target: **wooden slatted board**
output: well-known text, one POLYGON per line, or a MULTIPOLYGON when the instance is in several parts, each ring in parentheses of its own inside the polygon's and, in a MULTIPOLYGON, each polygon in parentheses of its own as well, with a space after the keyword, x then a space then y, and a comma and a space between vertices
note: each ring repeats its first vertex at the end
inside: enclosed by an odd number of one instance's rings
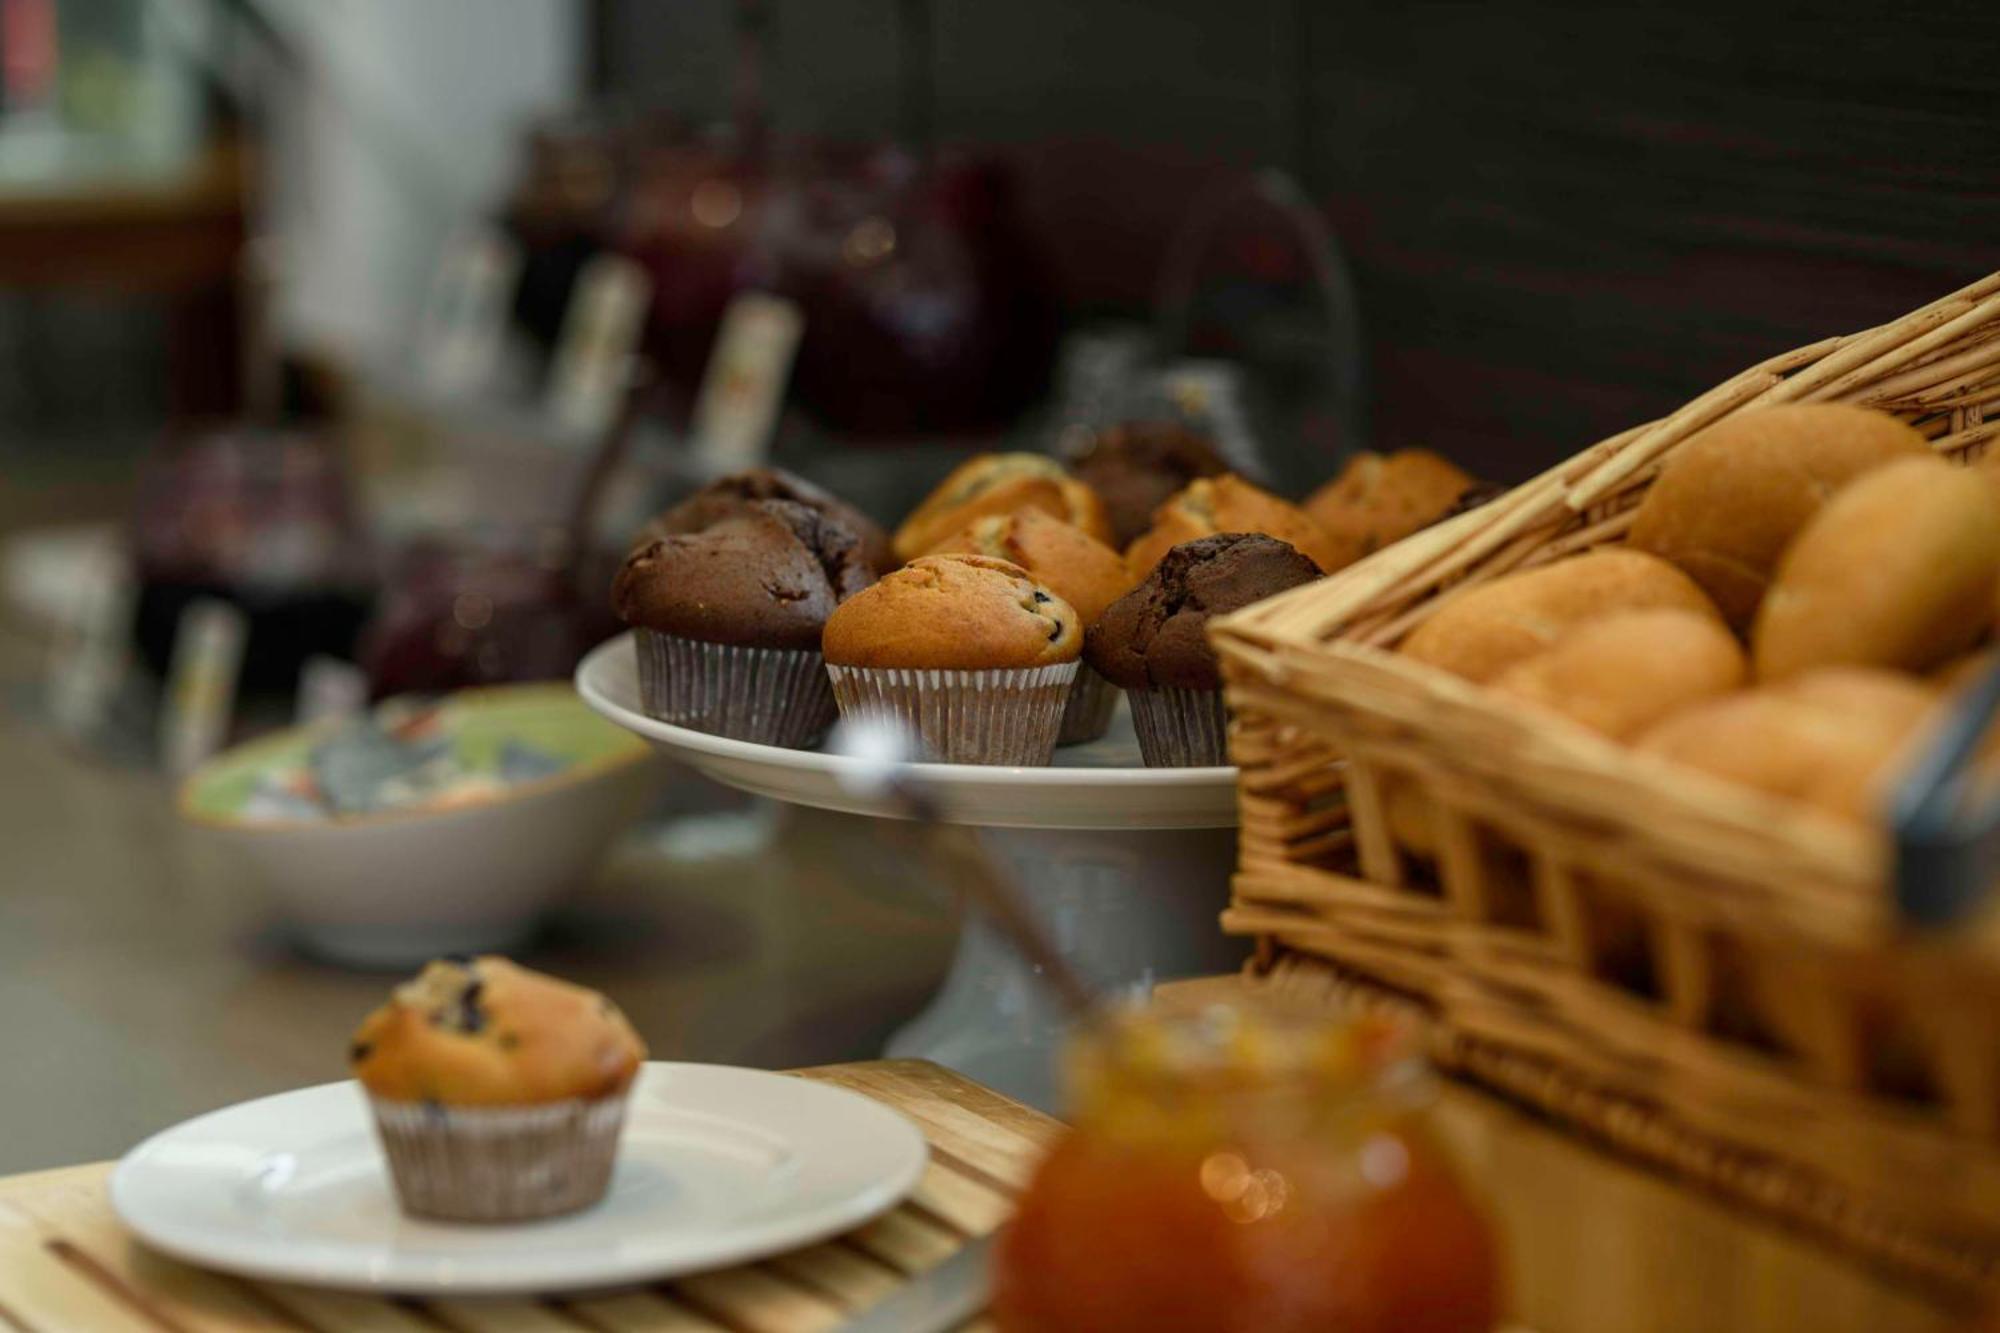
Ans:
POLYGON ((845 1236, 770 1260, 617 1294, 571 1298, 407 1301, 228 1277, 153 1255, 130 1237, 111 1212, 106 1190, 111 1164, 81 1166, 0 1181, 0 1330, 10 1333, 246 1333, 251 1330, 329 1333, 799 1333, 837 1329, 851 1316, 1000 1225, 1058 1123, 946 1070, 924 1062, 898 1060, 801 1070, 800 1076, 852 1089, 905 1113, 923 1130, 931 1148, 931 1160, 913 1196, 900 1207, 845 1236))

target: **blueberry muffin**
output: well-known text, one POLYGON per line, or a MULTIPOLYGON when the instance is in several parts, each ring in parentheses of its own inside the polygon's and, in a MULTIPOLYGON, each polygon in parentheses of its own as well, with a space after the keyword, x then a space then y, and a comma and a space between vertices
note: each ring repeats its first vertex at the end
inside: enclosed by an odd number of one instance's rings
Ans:
POLYGON ((844 603, 828 620, 822 646, 842 717, 887 716, 909 728, 926 758, 947 762, 1031 765, 1048 763, 1079 662, 1084 634, 1075 608, 1010 562, 980 555, 958 554, 921 557, 844 603))
POLYGON ((697 532, 661 537, 642 544, 628 556, 612 587, 614 610, 636 633, 642 703, 649 715, 679 726, 764 744, 796 748, 813 744, 837 715, 819 651, 821 633, 834 608, 875 579, 860 536, 835 517, 789 500, 754 500, 697 532))
POLYGON ((981 455, 956 468, 905 520, 894 536, 895 555, 906 561, 928 553, 979 517, 1011 514, 1032 508, 1062 520, 1109 544, 1114 537, 1102 500, 1087 486, 1072 476, 1053 458, 1027 452, 981 455))
MULTIPOLYGON (((989 516, 978 520, 939 547, 937 552, 978 554, 1011 562, 1074 607, 1086 633, 1110 604, 1131 590, 1135 583, 1119 553, 1080 530, 1035 510, 1007 516, 989 516)), ((1086 665, 1080 669, 1065 712, 1058 745, 1074 744, 1097 739, 1106 732, 1119 692, 1103 676, 1086 665)))
POLYGON ((569 1213, 598 1201, 608 1186, 628 1092, 647 1052, 617 1007, 594 992, 519 967, 500 957, 456 957, 432 962, 362 1023, 349 1050, 350 1063, 371 1104, 400 1204, 411 1215, 459 1221, 510 1222, 569 1213))

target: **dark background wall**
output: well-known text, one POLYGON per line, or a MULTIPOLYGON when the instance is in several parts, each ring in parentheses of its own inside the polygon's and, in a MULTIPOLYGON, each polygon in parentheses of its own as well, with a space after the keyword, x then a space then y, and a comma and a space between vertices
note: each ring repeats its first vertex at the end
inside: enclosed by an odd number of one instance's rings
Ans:
MULTIPOLYGON (((941 139, 999 145, 1020 171, 1030 215, 1054 251, 1071 311, 1144 310, 1166 239, 1198 194, 1263 161, 1296 166, 1336 226, 1355 268, 1368 351, 1373 434, 1378 444, 1434 443, 1515 477, 1629 424, 1657 415, 1761 356, 1889 318, 2000 265, 2000 2, 1945 0, 1923 5, 1726 3, 1318 4, 1297 0, 932 0, 935 123, 941 139)), ((902 103, 896 0, 774 0, 769 72, 772 116, 779 131, 859 139, 895 132, 902 103)), ((600 0, 598 70, 603 90, 719 118, 727 109, 734 48, 730 0, 600 0)))

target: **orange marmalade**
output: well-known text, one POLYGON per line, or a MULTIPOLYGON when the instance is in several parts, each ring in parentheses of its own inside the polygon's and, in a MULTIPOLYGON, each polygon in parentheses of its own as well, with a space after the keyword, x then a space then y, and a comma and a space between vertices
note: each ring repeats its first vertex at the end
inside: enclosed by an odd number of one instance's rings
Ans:
POLYGON ((1068 1070, 1074 1129, 1040 1166, 996 1255, 994 1315, 1005 1333, 1489 1333, 1499 1313, 1498 1256, 1494 1236, 1425 1124, 1429 1085, 1409 1025, 1381 1018, 1329 1020, 1324 1011, 1256 1000, 1235 1006, 1156 1005, 1107 1017, 1073 1043, 1068 1070))

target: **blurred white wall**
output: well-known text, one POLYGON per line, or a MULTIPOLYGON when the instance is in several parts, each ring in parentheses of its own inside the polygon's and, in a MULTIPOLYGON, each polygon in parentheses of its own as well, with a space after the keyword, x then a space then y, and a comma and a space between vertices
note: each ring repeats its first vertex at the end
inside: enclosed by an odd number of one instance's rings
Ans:
POLYGON ((280 244, 283 283, 277 317, 289 336, 371 360, 393 356, 408 343, 439 248, 452 229, 490 206, 508 179, 518 130, 532 115, 570 104, 582 87, 585 8, 580 0, 264 0, 272 21, 291 34, 308 63, 303 87, 287 88, 276 109, 266 217, 280 244))

